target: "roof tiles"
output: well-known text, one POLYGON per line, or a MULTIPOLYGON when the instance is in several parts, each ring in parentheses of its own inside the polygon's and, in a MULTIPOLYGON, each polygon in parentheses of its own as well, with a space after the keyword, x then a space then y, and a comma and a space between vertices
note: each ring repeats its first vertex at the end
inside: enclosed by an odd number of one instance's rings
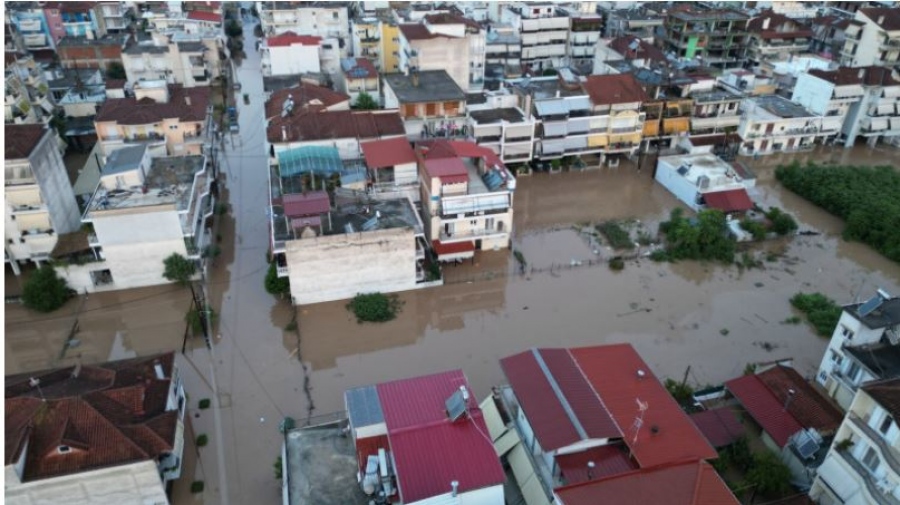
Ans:
POLYGON ((95 121, 100 122, 113 121, 123 125, 140 125, 156 123, 166 119, 178 118, 182 121, 202 121, 206 119, 207 107, 210 102, 210 88, 204 87, 184 88, 180 86, 171 86, 169 102, 157 102, 149 98, 143 98, 139 100, 133 97, 114 99, 107 99, 97 114, 95 121))
POLYGON ((729 392, 736 397, 743 407, 773 440, 779 447, 783 447, 787 444, 790 437, 802 429, 801 424, 788 412, 784 409, 784 405, 780 403, 759 377, 755 375, 747 375, 727 381, 725 385, 729 392))
POLYGON ((361 143, 361 147, 368 167, 374 169, 384 168, 416 162, 416 154, 406 138, 400 137, 395 138, 361 143))
POLYGON ((711 208, 720 210, 724 212, 735 212, 746 211, 752 209, 754 205, 745 189, 735 189, 723 191, 709 192, 703 194, 707 206, 711 208))
POLYGON ((5 139, 5 160, 23 159, 28 158, 39 143, 47 131, 43 124, 25 124, 19 125, 6 123, 4 127, 5 139))
POLYGON ((583 86, 594 105, 607 105, 649 101, 648 96, 634 76, 630 74, 590 75, 583 86))

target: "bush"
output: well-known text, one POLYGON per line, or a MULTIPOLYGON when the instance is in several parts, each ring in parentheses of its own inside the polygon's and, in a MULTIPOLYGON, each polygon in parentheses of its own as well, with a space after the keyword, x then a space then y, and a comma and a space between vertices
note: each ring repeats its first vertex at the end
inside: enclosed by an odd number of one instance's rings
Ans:
POLYGON ((106 75, 108 79, 127 79, 127 75, 124 67, 122 63, 114 61, 107 64, 106 75))
POLYGON ((290 285, 289 278, 285 277, 279 277, 277 273, 276 262, 271 262, 264 280, 265 290, 272 295, 283 296, 290 293, 290 285))
POLYGON ((243 29, 240 23, 234 19, 230 19, 226 24, 225 28, 225 32, 228 37, 240 37, 243 33, 243 29))
POLYGON ((278 456, 276 460, 273 464, 275 475, 276 480, 281 480, 283 477, 283 461, 281 456, 278 456))
POLYGON ((39 269, 32 273, 23 287, 22 302, 27 308, 40 312, 51 312, 63 306, 71 295, 71 291, 68 287, 66 280, 58 276, 56 272, 52 266, 45 264, 39 269))
POLYGON ((208 443, 208 437, 206 434, 202 434, 197 437, 196 442, 197 447, 203 447, 207 445, 208 443))
POLYGON ((745 218, 740 223, 740 227, 752 235, 754 240, 758 240, 757 241, 765 239, 767 232, 765 225, 757 221, 745 218))
POLYGON ((900 197, 900 174, 891 166, 870 167, 819 165, 811 163, 804 167, 796 163, 778 167, 775 177, 787 188, 846 221, 846 226, 843 234, 845 239, 864 242, 895 262, 900 262, 900 197))
POLYGON ((656 262, 664 262, 670 260, 668 253, 663 249, 659 249, 654 251, 650 253, 649 259, 656 262))
POLYGON ((202 493, 204 489, 204 482, 202 481, 193 481, 191 484, 190 492, 195 494, 202 493))
POLYGON ((174 253, 164 259, 164 268, 163 277, 168 280, 183 286, 188 284, 196 272, 196 264, 195 262, 176 253, 174 253))
POLYGON ((772 230, 779 235, 782 236, 792 233, 798 229, 798 226, 795 220, 791 215, 786 213, 775 207, 773 207, 766 213, 766 217, 770 220, 772 230))
POLYGON ((402 303, 396 295, 389 295, 377 293, 358 294, 348 303, 346 307, 355 314, 358 323, 367 322, 386 322, 394 319, 402 307, 402 303))
POLYGON ((634 249, 634 243, 631 239, 629 232, 622 228, 617 222, 610 221, 601 224, 597 226, 597 230, 601 232, 606 237, 610 244, 615 249, 634 249))
POLYGON ((527 262, 522 252, 518 250, 513 250, 513 254, 518 263, 519 263, 520 267, 524 268, 527 266, 527 262))
POLYGON ((664 382, 665 387, 669 393, 680 405, 689 406, 693 403, 693 397, 694 391, 692 387, 686 384, 683 384, 668 377, 664 382))
POLYGON ((831 336, 841 316, 842 308, 829 298, 819 293, 806 294, 802 293, 798 293, 790 299, 791 305, 803 313, 806 317, 810 324, 812 324, 819 336, 827 337, 831 336))
POLYGON ((725 216, 720 210, 704 210, 698 213, 696 219, 690 219, 683 217, 683 209, 677 208, 670 213, 670 220, 660 224, 660 232, 666 235, 666 254, 669 260, 689 259, 698 260, 714 260, 726 263, 732 263, 734 259, 735 242, 728 232, 725 216))
POLYGON ((625 263, 623 258, 617 256, 609 260, 609 268, 614 271, 622 271, 625 267, 625 263))
MULTIPOLYGON (((185 317, 185 321, 190 327, 195 334, 200 334, 204 332, 203 320, 196 308, 192 308, 187 313, 185 317)), ((208 329, 210 329, 216 316, 214 311, 210 308, 207 313, 207 319, 208 329)))
POLYGON ((205 399, 201 399, 198 403, 199 409, 204 410, 209 408, 211 404, 211 400, 208 398, 203 398, 205 399))
POLYGON ((790 488, 791 473, 790 469, 775 455, 767 450, 753 455, 753 463, 746 475, 746 479, 747 483, 755 487, 755 491, 763 495, 772 495, 785 492, 790 488))

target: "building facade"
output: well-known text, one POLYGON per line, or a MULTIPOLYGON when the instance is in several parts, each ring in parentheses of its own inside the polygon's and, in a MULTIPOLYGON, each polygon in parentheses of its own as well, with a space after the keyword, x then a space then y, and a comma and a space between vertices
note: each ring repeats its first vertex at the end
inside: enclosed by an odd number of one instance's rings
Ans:
POLYGON ((702 9, 689 7, 689 8, 672 9, 667 13, 665 21, 665 33, 663 44, 666 51, 674 53, 677 57, 691 60, 699 56, 704 64, 719 68, 740 68, 743 62, 747 33, 748 15, 740 11, 731 9, 702 9))
POLYGON ((804 107, 777 95, 749 97, 743 102, 744 111, 737 132, 743 141, 739 151, 741 155, 763 155, 784 152, 792 152, 811 149, 815 144, 829 141, 838 135, 842 126, 842 118, 837 116, 825 116, 811 112, 804 107))

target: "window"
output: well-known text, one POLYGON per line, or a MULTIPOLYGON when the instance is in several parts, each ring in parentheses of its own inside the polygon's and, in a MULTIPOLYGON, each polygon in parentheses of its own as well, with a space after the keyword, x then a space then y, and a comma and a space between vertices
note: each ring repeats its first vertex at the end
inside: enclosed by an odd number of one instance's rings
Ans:
POLYGON ((830 352, 831 356, 831 361, 839 366, 842 362, 842 356, 832 349, 830 352))
POLYGON ((848 368, 846 374, 847 378, 851 381, 855 381, 857 378, 861 369, 859 364, 853 361, 848 368))
POLYGON ((62 445, 58 446, 58 453, 63 454, 71 452, 71 448, 69 446, 65 445, 62 445))
POLYGON ((887 415, 879 427, 879 431, 882 435, 886 435, 888 431, 893 423, 893 418, 889 415, 887 415))
POLYGON ((843 325, 841 325, 841 332, 843 337, 851 341, 855 333, 847 327, 843 325))
POLYGON ((868 468, 870 472, 874 473, 878 468, 880 464, 880 460, 874 448, 869 447, 862 460, 863 465, 868 468))
POLYGON ((332 15, 333 19, 337 20, 339 17, 338 11, 337 13, 336 11, 332 13, 332 15))
POLYGON ((178 129, 178 125, 177 124, 175 125, 170 125, 169 128, 171 130, 176 130, 178 129))

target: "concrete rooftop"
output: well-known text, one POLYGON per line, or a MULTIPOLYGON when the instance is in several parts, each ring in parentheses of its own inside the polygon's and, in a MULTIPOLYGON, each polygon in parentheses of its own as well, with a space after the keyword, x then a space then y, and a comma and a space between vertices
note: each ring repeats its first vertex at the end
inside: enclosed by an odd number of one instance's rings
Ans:
MULTIPOLYGON (((189 204, 196 175, 205 169, 205 156, 184 156, 182 157, 166 157, 154 159, 145 177, 143 186, 118 189, 106 189, 101 185, 97 190, 89 205, 89 211, 97 211, 174 204, 178 211, 185 210, 189 204)), ((198 177, 197 186, 203 186, 205 173, 198 177)))
POLYGON ((463 91, 444 70, 418 71, 418 85, 414 85, 412 77, 406 76, 401 73, 385 74, 383 78, 396 95, 400 103, 421 103, 443 101, 462 101, 467 97, 463 91))
POLYGON ((818 117, 804 107, 778 95, 768 95, 750 99, 751 107, 748 108, 751 115, 758 119, 793 118, 818 117))
POLYGON ((423 234, 423 226, 414 207, 408 199, 396 199, 340 205, 336 211, 332 211, 330 217, 331 227, 329 228, 327 219, 323 219, 324 235, 333 235, 351 232, 369 231, 408 227, 414 229, 416 234, 423 234))
POLYGON ((287 458, 287 473, 283 476, 287 481, 288 505, 366 505, 368 500, 357 483, 357 465, 355 448, 351 437, 343 432, 343 424, 333 424, 320 427, 299 429, 289 431, 285 438, 287 458))

